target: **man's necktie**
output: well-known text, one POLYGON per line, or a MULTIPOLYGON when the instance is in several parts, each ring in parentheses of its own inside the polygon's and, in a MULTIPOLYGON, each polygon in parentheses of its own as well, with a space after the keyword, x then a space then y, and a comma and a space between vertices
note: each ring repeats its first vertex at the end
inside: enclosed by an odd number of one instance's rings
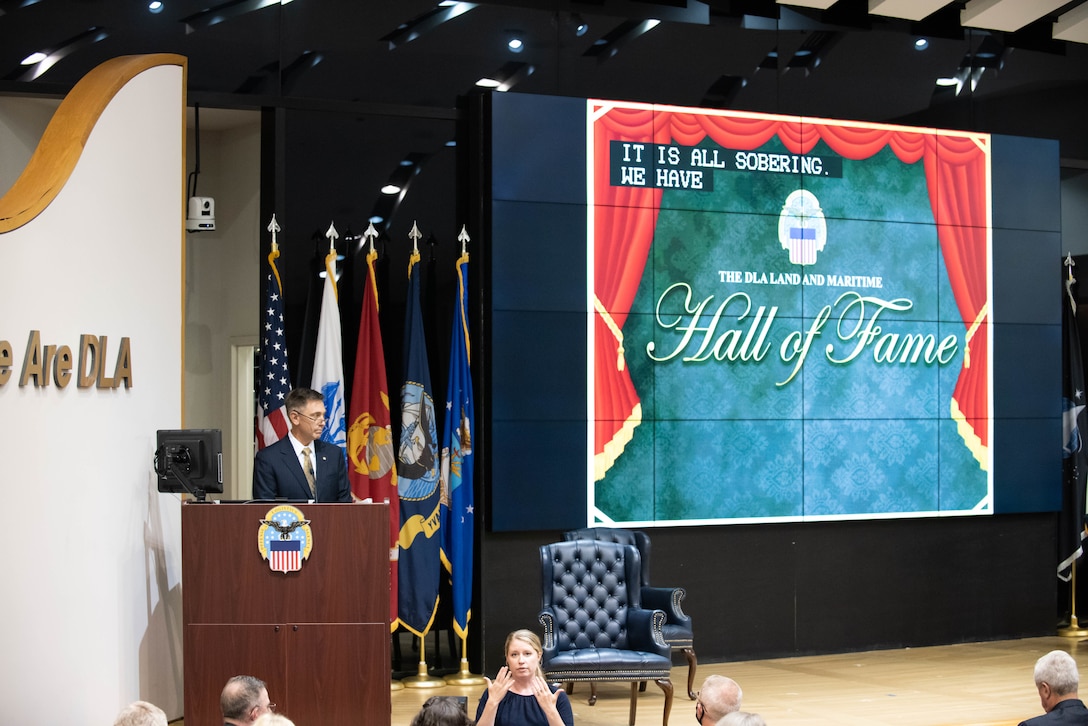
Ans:
POLYGON ((311 492, 316 499, 315 476, 311 458, 311 454, 310 449, 307 447, 303 449, 304 463, 304 472, 311 492))

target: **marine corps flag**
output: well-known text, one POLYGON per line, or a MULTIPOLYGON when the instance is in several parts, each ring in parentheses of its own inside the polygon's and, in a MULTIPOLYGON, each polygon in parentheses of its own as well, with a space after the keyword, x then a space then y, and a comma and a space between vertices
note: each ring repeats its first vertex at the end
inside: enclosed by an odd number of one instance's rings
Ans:
POLYGON ((1069 582, 1073 564, 1082 554, 1085 520, 1085 487, 1088 470, 1082 435, 1085 408, 1084 373, 1076 316, 1076 303, 1073 293, 1072 258, 1066 257, 1066 274, 1062 301, 1063 355, 1063 502, 1059 532, 1059 561, 1057 571, 1059 579, 1069 582))
POLYGON ((450 575, 454 630, 462 640, 467 639, 467 626, 471 615, 474 527, 473 456, 474 416, 473 410, 466 287, 469 257, 464 245, 468 238, 464 228, 459 238, 462 242, 462 253, 457 263, 458 299, 454 311, 451 338, 451 351, 445 416, 444 439, 441 458, 443 563, 450 575))
POLYGON ((436 425, 424 332, 422 322, 418 240, 422 235, 414 224, 410 234, 415 244, 409 263, 409 282, 406 305, 404 344, 405 377, 401 390, 401 432, 397 459, 400 506, 399 547, 399 622, 409 631, 421 637, 425 636, 431 627, 437 606, 440 577, 440 536, 439 467, 436 425))
POLYGON ((400 523, 394 448, 392 439, 390 406, 383 345, 380 327, 375 267, 377 255, 372 242, 377 233, 372 224, 363 235, 369 239, 370 248, 366 258, 367 272, 363 293, 350 412, 351 422, 348 432, 348 473, 354 498, 388 503, 390 523, 390 623, 395 625, 398 615, 397 563, 399 556, 398 537, 400 523))

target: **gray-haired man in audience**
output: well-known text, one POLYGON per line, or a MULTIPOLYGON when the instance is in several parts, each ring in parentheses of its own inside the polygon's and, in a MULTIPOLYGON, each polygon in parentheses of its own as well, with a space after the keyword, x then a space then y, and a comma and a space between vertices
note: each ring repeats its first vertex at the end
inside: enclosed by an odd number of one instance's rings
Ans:
POLYGON ((231 678, 224 687, 220 698, 222 715, 225 726, 249 726, 262 715, 275 710, 275 704, 270 703, 266 686, 264 682, 252 676, 240 675, 231 678))
POLYGON ((1088 710, 1078 696, 1079 676, 1077 664, 1071 655, 1061 650, 1054 650, 1038 659, 1034 668, 1034 680, 1045 715, 1035 717, 1021 722, 1020 726, 1045 726, 1063 724, 1088 724, 1088 710))
POLYGON ((153 704, 145 701, 135 701, 124 708, 118 715, 113 726, 167 726, 167 719, 164 711, 153 704))
POLYGON ((719 675, 710 675, 704 681, 696 700, 696 719, 701 726, 715 726, 723 717, 740 709, 743 694, 739 685, 733 679, 719 675))

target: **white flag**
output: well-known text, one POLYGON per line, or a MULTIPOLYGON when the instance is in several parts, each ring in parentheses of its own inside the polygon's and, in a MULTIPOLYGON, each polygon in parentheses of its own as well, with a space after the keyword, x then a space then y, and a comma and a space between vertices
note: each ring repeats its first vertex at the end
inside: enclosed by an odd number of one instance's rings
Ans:
POLYGON ((335 278, 336 251, 331 249, 325 260, 326 272, 318 330, 311 387, 323 395, 326 414, 326 420, 320 439, 335 444, 346 453, 346 423, 341 326, 335 278))

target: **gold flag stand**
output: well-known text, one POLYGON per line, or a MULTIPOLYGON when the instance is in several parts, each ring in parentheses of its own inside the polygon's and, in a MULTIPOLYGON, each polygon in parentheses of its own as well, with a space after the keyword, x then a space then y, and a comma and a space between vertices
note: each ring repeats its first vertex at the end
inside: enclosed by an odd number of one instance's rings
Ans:
POLYGON ((461 636, 461 652, 460 671, 456 674, 449 675, 444 678, 445 684, 460 686, 469 686, 486 684, 486 680, 480 675, 471 674, 468 669, 467 648, 467 640, 466 636, 461 636))
POLYGON ((1088 629, 1080 628, 1076 611, 1076 596, 1077 568, 1078 560, 1074 560, 1071 566, 1071 612, 1069 625, 1058 629, 1058 635, 1062 637, 1080 638, 1084 637, 1088 637, 1088 629))
POLYGON ((420 635, 419 644, 419 649, 420 659, 418 667, 417 675, 403 678, 401 682, 405 688, 435 688, 445 686, 446 682, 444 679, 435 677, 428 674, 425 656, 425 638, 420 635))

